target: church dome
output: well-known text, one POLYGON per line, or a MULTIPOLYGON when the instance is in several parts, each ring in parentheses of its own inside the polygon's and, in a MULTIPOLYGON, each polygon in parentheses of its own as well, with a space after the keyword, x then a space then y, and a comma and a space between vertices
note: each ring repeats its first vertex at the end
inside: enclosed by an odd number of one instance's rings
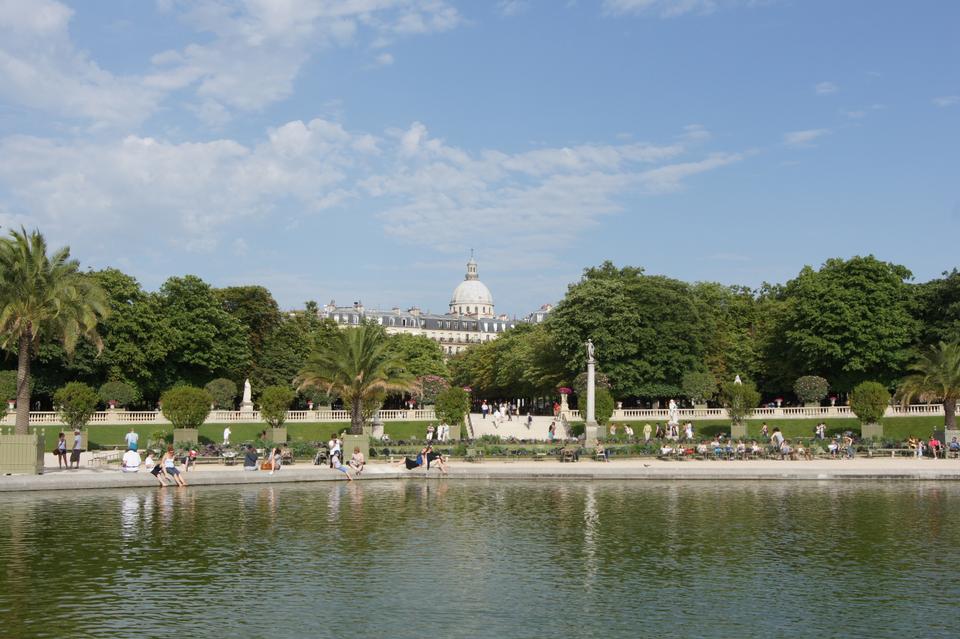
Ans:
POLYGON ((457 305, 462 304, 479 304, 492 305, 493 301, 492 296, 487 286, 478 280, 465 280, 458 285, 453 293, 451 304, 457 305))
POLYGON ((467 265, 467 271, 465 279, 454 290, 448 311, 452 314, 470 315, 480 317, 494 317, 494 305, 492 295, 487 287, 478 278, 477 265, 472 256, 467 265))

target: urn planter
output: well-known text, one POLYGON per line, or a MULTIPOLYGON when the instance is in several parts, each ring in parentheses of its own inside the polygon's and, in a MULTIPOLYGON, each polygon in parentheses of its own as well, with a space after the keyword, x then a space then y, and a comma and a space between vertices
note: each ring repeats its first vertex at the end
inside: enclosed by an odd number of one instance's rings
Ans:
POLYGON ((173 431, 173 440, 175 444, 184 443, 199 444, 198 435, 198 429, 194 428, 175 428, 173 431))
POLYGON ((876 423, 871 424, 865 424, 861 425, 861 437, 864 439, 883 439, 883 428, 882 424, 876 423))

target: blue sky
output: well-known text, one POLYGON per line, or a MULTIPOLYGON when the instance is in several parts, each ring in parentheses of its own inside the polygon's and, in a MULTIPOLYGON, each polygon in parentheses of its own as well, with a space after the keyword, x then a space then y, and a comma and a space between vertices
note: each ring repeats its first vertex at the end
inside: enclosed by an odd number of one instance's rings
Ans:
POLYGON ((165 0, 126 3, 0 0, 0 225, 38 227, 54 245, 68 244, 85 267, 117 266, 153 290, 168 276, 194 272, 215 285, 263 283, 287 309, 311 300, 445 310, 472 247, 499 311, 519 315, 559 299, 584 268, 607 259, 690 281, 707 280, 750 285, 787 281, 806 264, 818 265, 830 257, 870 253, 908 266, 921 282, 957 265, 955 246, 960 223, 960 3, 779 0, 315 0, 165 0))

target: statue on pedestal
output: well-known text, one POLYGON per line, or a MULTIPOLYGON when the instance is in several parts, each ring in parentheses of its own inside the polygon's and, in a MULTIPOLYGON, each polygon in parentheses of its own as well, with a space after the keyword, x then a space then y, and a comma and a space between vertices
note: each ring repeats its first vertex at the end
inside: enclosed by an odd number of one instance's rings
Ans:
POLYGON ((596 363, 595 356, 595 351, 594 346, 591 339, 588 339, 586 343, 587 361, 589 363, 596 363))

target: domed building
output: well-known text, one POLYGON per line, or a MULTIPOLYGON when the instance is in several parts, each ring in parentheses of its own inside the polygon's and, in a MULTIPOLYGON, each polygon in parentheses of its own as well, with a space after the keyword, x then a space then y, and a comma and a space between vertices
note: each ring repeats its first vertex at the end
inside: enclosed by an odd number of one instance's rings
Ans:
POLYGON ((545 305, 540 312, 522 320, 510 319, 505 315, 495 316, 493 297, 489 289, 478 278, 477 263, 471 254, 464 279, 454 290, 447 314, 437 314, 425 313, 415 306, 404 311, 399 307, 388 310, 365 309, 361 302, 356 302, 350 307, 337 307, 334 301, 318 310, 318 316, 331 319, 342 327, 357 326, 368 321, 373 321, 383 326, 388 334, 403 333, 425 336, 438 342, 446 355, 454 355, 475 344, 491 341, 520 322, 541 322, 552 307, 545 305))
POLYGON ((467 264, 467 270, 464 281, 456 287, 449 305, 449 313, 454 314, 482 318, 494 318, 494 305, 492 296, 488 288, 478 279, 477 264, 472 255, 467 264))

